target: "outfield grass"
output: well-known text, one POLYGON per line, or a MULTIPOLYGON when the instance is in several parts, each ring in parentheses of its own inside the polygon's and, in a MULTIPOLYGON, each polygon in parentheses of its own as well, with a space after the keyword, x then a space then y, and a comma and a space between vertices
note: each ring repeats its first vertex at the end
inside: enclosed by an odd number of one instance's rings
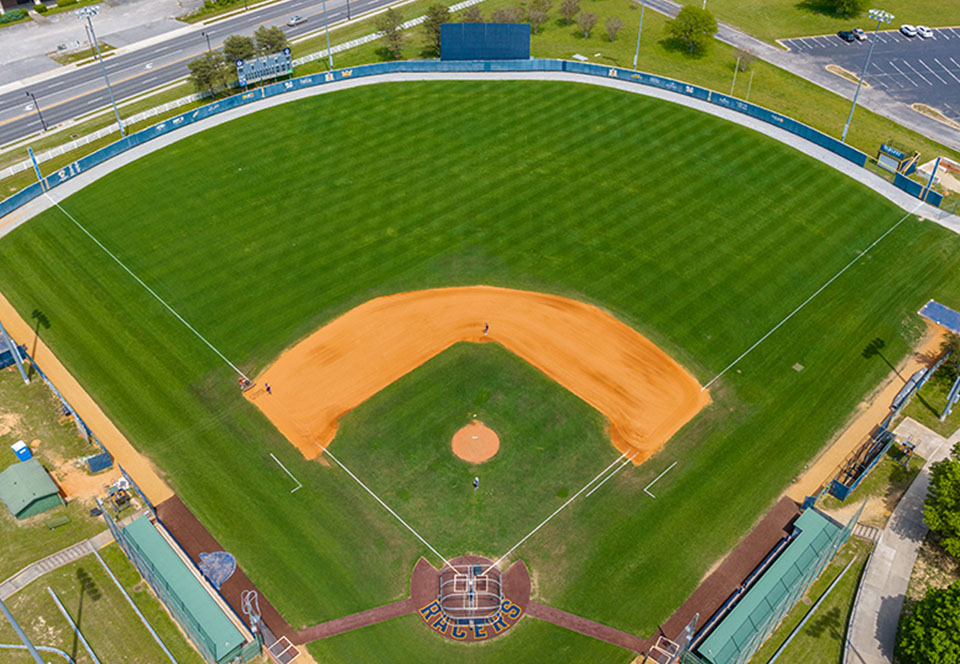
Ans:
MULTIPOLYGON (((35 645, 59 648, 80 664, 92 664, 92 660, 57 607, 47 588, 52 588, 100 661, 121 664, 155 664, 168 661, 160 646, 155 642, 119 590, 93 555, 88 555, 77 561, 45 574, 6 600, 9 609, 35 645)), ((202 664, 203 660, 190 645, 157 599, 146 590, 136 570, 115 544, 111 544, 101 554, 114 573, 126 588, 161 639, 180 664, 202 664)), ((35 660, 26 652, 4 651, 2 661, 6 664, 28 664, 35 660)), ((11 625, 4 619, 0 624, 0 643, 11 644, 20 643, 11 625)), ((62 657, 49 653, 43 653, 48 662, 63 662, 62 657)))
MULTIPOLYGON (((774 141, 711 116, 648 98, 578 84, 517 82, 384 84, 326 95, 263 111, 200 134, 137 161, 66 200, 65 207, 228 357, 253 374, 317 326, 371 297, 418 288, 482 283, 546 291, 602 305, 659 344, 705 383, 905 214, 872 192, 774 141)), ((414 560, 429 553, 337 468, 305 461, 237 391, 233 372, 54 209, 1 240, 0 288, 24 314, 41 307, 52 324, 42 335, 138 447, 148 452, 191 507, 295 627, 329 619, 404 596, 414 560), (305 486, 296 493, 269 453, 273 452, 305 486)), ((710 565, 733 546, 886 372, 861 354, 868 342, 883 337, 891 363, 904 356, 923 326, 914 313, 929 298, 960 301, 960 278, 951 262, 960 240, 938 226, 909 219, 715 385, 712 405, 641 468, 622 472, 587 500, 569 507, 522 548, 542 601, 647 636, 688 596, 710 565), (655 501, 642 488, 674 460, 680 463, 657 486, 655 501)), ((427 651, 429 634, 388 624, 341 639, 406 662, 427 651)), ((526 652, 550 647, 556 632, 532 626, 510 637, 526 652)), ((608 646, 568 636, 571 662, 602 656, 608 646)), ((414 526, 462 518, 455 501, 416 519, 414 526)), ((384 467, 358 468, 360 477, 396 472, 396 455, 382 455, 384 467)), ((493 644, 470 651, 476 661, 498 661, 493 644)), ((528 484, 550 488, 554 484, 531 472, 528 484)), ((417 400, 415 410, 425 418, 435 404, 417 400)), ((350 645, 330 661, 352 661, 350 645)), ((452 412, 458 384, 448 377, 452 412)))

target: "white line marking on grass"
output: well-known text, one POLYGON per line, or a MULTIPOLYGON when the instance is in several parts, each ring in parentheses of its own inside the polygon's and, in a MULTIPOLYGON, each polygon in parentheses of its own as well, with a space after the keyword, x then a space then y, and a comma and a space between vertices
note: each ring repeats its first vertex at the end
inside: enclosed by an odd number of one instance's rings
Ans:
POLYGON ((451 563, 431 545, 415 530, 382 500, 342 463, 324 447, 323 452, 328 456, 342 469, 352 478, 368 493, 385 509, 392 515, 432 552, 448 566, 453 567, 451 563))
POLYGON ((553 512, 509 550, 484 570, 483 574, 496 567, 507 557, 560 512, 582 494, 582 493, 615 465, 624 459, 628 455, 624 453, 605 468, 586 484, 575 494, 553 512))
POLYGON ((224 355, 204 337, 151 288, 111 252, 94 236, 71 215, 56 201, 47 194, 44 195, 59 209, 85 234, 158 301, 205 344, 245 380, 250 379, 224 355))
POLYGON ((620 466, 616 468, 613 472, 609 474, 598 484, 585 495, 586 498, 593 494, 597 490, 608 480, 629 464, 639 453, 639 450, 623 461, 620 466))
POLYGON ((644 488, 644 492, 653 498, 657 498, 648 489, 652 486, 658 481, 674 467, 679 462, 675 462, 672 464, 659 475, 644 488))
POLYGON ((896 229, 923 204, 919 203, 914 209, 903 216, 894 224, 821 286, 811 295, 732 362, 700 389, 706 390, 717 380, 732 368, 802 309, 872 249, 888 235, 896 229))
POLYGON ((273 453, 270 453, 270 455, 273 459, 297 484, 295 488, 290 491, 291 494, 300 488, 302 488, 302 485, 296 477, 275 457, 273 453))

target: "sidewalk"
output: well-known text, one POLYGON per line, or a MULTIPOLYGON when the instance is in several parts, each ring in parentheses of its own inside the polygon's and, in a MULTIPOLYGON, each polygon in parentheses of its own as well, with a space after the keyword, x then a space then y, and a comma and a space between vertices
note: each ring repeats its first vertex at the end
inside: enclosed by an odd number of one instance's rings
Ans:
POLYGON ((908 584, 919 549, 928 531, 922 519, 923 506, 930 480, 930 465, 949 456, 955 443, 960 441, 960 431, 947 440, 907 417, 894 432, 900 437, 912 436, 912 441, 917 443, 917 454, 927 459, 927 462, 893 512, 865 568, 850 619, 842 664, 888 664, 892 662, 898 622, 908 584))
MULTIPOLYGON (((716 37, 722 42, 749 51, 765 61, 848 99, 852 100, 857 85, 831 74, 815 63, 798 54, 779 48, 720 22, 716 37)), ((860 93, 858 105, 954 149, 960 150, 960 132, 914 111, 907 106, 893 99, 880 90, 863 88, 860 93)), ((671 0, 645 0, 645 4, 657 11, 674 18, 683 5, 671 0)))

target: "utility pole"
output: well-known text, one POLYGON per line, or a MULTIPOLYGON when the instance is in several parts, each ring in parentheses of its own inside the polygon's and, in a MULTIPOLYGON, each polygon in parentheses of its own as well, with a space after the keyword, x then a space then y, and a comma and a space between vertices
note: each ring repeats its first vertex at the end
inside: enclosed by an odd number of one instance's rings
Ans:
POLYGON ((633 68, 636 72, 638 65, 638 61, 640 41, 642 29, 643 17, 644 10, 645 6, 645 0, 642 0, 641 5, 640 21, 639 23, 637 41, 635 55, 633 63, 633 68))
POLYGON ((331 48, 330 44, 329 27, 327 13, 327 9, 326 0, 323 0, 323 12, 326 35, 327 48, 328 58, 328 62, 329 70, 332 71, 333 69, 333 64, 331 48))
POLYGON ((110 100, 113 107, 118 125, 121 133, 121 137, 125 137, 125 132, 113 94, 102 57, 99 48, 98 43, 92 23, 92 16, 99 14, 99 7, 96 5, 81 8, 75 11, 76 16, 81 20, 86 19, 89 28, 97 58, 99 61, 106 84, 110 100))
POLYGON ((0 599, 0 609, 12 626, 17 635, 25 645, 29 653, 38 664, 46 664, 13 616, 5 604, 0 599))
POLYGON ((204 31, 201 31, 201 36, 205 37, 208 49, 208 53, 212 51, 209 35, 204 31))
POLYGON ((29 91, 25 92, 32 100, 42 125, 43 131, 47 131, 48 128, 44 120, 41 112, 40 107, 34 95, 29 91))
POLYGON ((850 112, 842 133, 841 142, 845 142, 846 136, 851 123, 854 111, 863 82, 872 54, 873 49, 877 41, 880 25, 882 23, 890 23, 895 17, 890 13, 880 9, 870 9, 869 14, 870 18, 875 19, 877 23, 869 51, 860 76, 850 112))

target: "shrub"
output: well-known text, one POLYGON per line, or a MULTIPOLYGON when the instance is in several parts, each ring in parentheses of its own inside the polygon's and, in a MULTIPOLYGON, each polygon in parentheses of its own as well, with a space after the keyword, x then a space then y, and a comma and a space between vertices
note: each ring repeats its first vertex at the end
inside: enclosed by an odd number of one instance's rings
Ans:
POLYGON ((78 0, 57 0, 57 7, 66 7, 77 4, 78 0))
POLYGON ((34 10, 41 14, 46 13, 49 9, 46 5, 42 4, 37 4, 39 5, 35 5, 34 10))
POLYGON ((11 23, 22 19, 27 16, 27 12, 22 9, 15 9, 8 11, 1 16, 0 17, 0 23, 11 23))

